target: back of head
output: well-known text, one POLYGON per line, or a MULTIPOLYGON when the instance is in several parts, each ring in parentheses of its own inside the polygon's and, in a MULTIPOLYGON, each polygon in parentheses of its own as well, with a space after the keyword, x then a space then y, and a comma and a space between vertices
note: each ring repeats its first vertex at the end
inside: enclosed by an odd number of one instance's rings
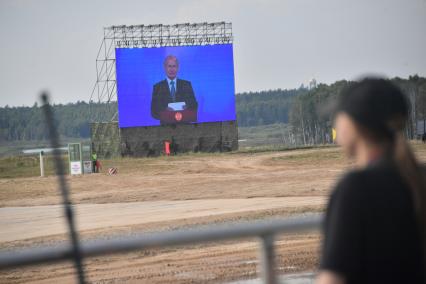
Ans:
POLYGON ((359 82, 354 83, 344 90, 341 96, 338 110, 346 113, 359 125, 368 131, 371 137, 380 141, 386 140, 393 141, 395 138, 395 134, 403 130, 409 114, 409 105, 404 95, 399 88, 387 80, 372 78, 367 78, 359 82))
POLYGON ((419 227, 423 244, 423 250, 425 259, 424 263, 426 266, 426 186, 425 177, 422 169, 420 168, 410 147, 404 136, 404 131, 406 122, 409 116, 409 104, 406 98, 400 89, 388 80, 373 78, 367 78, 354 83, 344 90, 341 96, 338 111, 348 114, 366 133, 366 135, 377 143, 385 143, 390 146, 392 154, 392 158, 399 172, 406 183, 410 187, 414 205, 416 210, 419 227))

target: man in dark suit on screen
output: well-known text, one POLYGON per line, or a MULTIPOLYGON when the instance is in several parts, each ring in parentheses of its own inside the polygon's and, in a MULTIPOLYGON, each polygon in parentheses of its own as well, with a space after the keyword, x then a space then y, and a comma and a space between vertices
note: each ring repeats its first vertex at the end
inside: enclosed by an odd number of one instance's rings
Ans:
MULTIPOLYGON (((179 68, 179 63, 177 57, 170 55, 165 58, 164 67, 167 78, 157 83, 153 87, 151 106, 151 113, 152 117, 158 120, 161 120, 160 116, 160 112, 167 110, 173 111, 173 109, 169 107, 169 103, 177 103, 181 102, 184 103, 184 109, 192 110, 197 113, 198 104, 190 81, 176 78, 179 68)), ((164 124, 163 120, 161 123, 164 124)))

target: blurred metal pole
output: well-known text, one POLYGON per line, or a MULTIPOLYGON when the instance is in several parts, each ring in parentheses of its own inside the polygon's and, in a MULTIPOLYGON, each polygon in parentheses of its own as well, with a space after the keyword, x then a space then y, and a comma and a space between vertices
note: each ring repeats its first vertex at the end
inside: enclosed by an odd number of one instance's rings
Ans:
POLYGON ((43 109, 46 122, 48 128, 52 149, 53 147, 53 153, 56 171, 58 177, 63 203, 64 213, 68 223, 70 239, 71 241, 74 259, 74 263, 78 274, 79 284, 85 284, 85 278, 82 260, 82 256, 79 244, 78 235, 75 226, 74 217, 71 204, 69 197, 69 192, 65 176, 65 168, 61 156, 59 148, 59 139, 51 107, 49 104, 49 98, 47 93, 44 93, 40 96, 43 103, 43 109))
POLYGON ((275 284, 277 283, 275 271, 275 263, 274 240, 274 236, 271 234, 261 236, 261 267, 262 279, 264 284, 275 284))
POLYGON ((40 151, 40 176, 43 177, 45 176, 44 165, 44 152, 42 151, 40 151))

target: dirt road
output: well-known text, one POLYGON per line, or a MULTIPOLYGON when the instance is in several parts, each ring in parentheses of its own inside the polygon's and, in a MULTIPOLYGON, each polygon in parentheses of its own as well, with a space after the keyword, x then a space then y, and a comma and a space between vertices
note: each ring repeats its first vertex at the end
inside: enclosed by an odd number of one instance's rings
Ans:
MULTIPOLYGON (((175 229, 197 225, 231 221, 261 219, 267 217, 280 218, 295 214, 322 210, 332 185, 345 169, 352 166, 340 154, 337 148, 317 149, 249 154, 207 154, 151 159, 125 159, 114 161, 103 161, 104 167, 113 166, 118 168, 119 174, 115 176, 100 174, 69 178, 73 201, 76 205, 78 225, 83 239, 105 237, 112 235, 175 229)), ((147 251, 90 259, 86 261, 90 282, 97 283, 215 283, 257 277, 257 242, 248 239, 229 242, 147 251)), ((53 244, 66 238, 55 177, 42 178, 0 179, 0 249, 7 250, 28 246, 53 244)), ((291 273, 316 269, 319 240, 319 234, 285 235, 277 241, 278 257, 278 268, 281 273, 291 273)), ((74 283, 74 271, 72 265, 66 263, 0 272, 0 283, 74 283)), ((415 144, 416 152, 421 161, 426 161, 426 145, 415 144)))
MULTIPOLYGON (((325 202, 325 197, 285 197, 283 198, 224 199, 193 200, 177 201, 157 201, 99 204, 80 204, 75 206, 76 220, 78 230, 85 231, 103 228, 110 228, 176 220, 190 218, 195 218, 235 213, 252 212, 263 210, 284 209, 311 206, 322 206, 325 202)), ((63 234, 67 232, 63 216, 63 208, 59 205, 49 205, 45 206, 23 207, 12 207, 0 208, 0 228, 0 242, 7 242, 63 234)))

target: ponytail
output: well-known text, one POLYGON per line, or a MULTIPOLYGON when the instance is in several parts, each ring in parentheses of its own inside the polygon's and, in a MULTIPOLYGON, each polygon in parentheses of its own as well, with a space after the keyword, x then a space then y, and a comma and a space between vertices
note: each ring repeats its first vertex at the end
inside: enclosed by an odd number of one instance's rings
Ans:
POLYGON ((416 213, 419 231, 423 248, 423 260, 424 270, 426 274, 426 186, 425 171, 418 163, 410 146, 403 135, 402 132, 396 135, 394 149, 394 157, 397 168, 402 177, 409 186, 412 192, 411 192, 416 213))

